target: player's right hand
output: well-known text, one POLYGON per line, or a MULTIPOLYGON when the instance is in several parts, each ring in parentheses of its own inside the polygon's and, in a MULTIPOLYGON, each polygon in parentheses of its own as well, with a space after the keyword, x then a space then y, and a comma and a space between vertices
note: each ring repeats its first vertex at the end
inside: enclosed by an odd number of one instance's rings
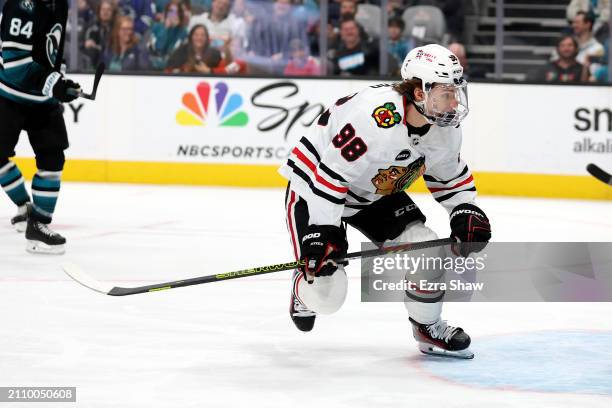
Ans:
POLYGON ((53 97, 64 103, 70 102, 74 100, 78 97, 78 93, 81 89, 79 84, 69 79, 66 79, 62 77, 56 83, 53 88, 53 97))
POLYGON ((328 276, 334 273, 338 267, 338 264, 332 260, 347 256, 348 243, 346 239, 346 233, 343 228, 332 225, 310 225, 307 230, 307 234, 303 236, 301 244, 301 260, 306 263, 302 270, 304 277, 308 283, 313 283, 316 276, 328 276))

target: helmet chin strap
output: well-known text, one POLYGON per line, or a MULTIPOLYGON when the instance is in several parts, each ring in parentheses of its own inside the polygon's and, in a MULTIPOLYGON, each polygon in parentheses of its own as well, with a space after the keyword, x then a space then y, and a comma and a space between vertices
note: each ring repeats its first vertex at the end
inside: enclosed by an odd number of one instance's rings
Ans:
POLYGON ((435 118, 426 114, 425 111, 425 101, 417 102, 412 99, 410 99, 410 101, 415 108, 421 115, 425 117, 429 124, 434 124, 435 122, 435 118))

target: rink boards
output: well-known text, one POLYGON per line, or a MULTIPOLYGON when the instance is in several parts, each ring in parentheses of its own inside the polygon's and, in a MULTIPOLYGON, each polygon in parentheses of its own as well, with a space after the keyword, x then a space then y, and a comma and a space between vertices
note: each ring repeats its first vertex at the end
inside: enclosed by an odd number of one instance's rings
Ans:
MULTIPOLYGON (((326 107, 339 98, 380 82, 348 79, 288 79, 133 76, 106 75, 102 80, 96 102, 78 100, 66 106, 65 117, 71 142, 64 179, 76 181, 91 181, 237 186, 283 186, 285 182, 276 171, 293 144, 326 107)), ((595 163, 608 170, 612 169, 612 88, 599 86, 555 86, 512 84, 474 84, 469 85, 470 113, 464 123, 462 156, 475 174, 477 187, 482 194, 525 196, 612 199, 611 189, 587 175, 585 169, 587 163, 595 163)), ((34 172, 33 155, 24 136, 17 149, 18 161, 28 176, 34 172)), ((75 76, 87 91, 91 86, 92 76, 75 76)), ((420 181, 412 189, 426 192, 424 184, 420 181)))

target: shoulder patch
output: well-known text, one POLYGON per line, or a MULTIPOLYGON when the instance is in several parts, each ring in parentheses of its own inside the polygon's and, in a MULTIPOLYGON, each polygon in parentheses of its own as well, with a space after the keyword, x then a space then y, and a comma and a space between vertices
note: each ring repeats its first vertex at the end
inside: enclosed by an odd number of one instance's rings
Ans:
POLYGON ((59 51, 61 39, 62 30, 62 26, 60 23, 56 23, 50 30, 46 35, 46 54, 49 62, 51 66, 54 66, 58 51, 59 51))
POLYGON ((23 10, 30 13, 34 10, 34 5, 33 0, 21 0, 19 3, 19 7, 23 10))
POLYGON ((397 124, 401 122, 401 115, 395 110, 397 109, 394 103, 388 102, 383 105, 376 107, 371 115, 374 119, 378 127, 387 129, 392 127, 397 124))

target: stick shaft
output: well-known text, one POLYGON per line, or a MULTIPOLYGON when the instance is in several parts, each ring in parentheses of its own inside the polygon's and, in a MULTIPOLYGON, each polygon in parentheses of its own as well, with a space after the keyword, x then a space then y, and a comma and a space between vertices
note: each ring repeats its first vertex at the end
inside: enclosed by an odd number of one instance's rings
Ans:
MULTIPOLYGON (((107 294, 113 296, 123 296, 165 290, 188 286, 221 281, 271 273, 295 269, 305 264, 301 261, 296 261, 280 264, 270 265, 199 277, 131 288, 117 287, 113 287, 107 294)), ((344 258, 335 261, 340 262, 347 261, 351 259, 362 258, 369 258, 395 252, 400 252, 416 250, 446 245, 456 242, 450 238, 435 240, 413 243, 408 243, 395 245, 369 250, 350 253, 344 258)))

